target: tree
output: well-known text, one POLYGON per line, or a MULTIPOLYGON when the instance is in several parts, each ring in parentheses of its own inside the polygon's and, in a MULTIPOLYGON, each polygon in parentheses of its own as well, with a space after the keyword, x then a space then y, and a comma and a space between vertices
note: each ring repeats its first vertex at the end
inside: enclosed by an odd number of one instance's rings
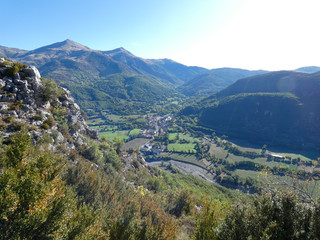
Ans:
POLYGON ((218 234, 217 229, 219 225, 225 217, 226 211, 226 204, 217 201, 212 203, 210 203, 207 198, 203 204, 203 208, 202 211, 198 214, 197 215, 196 220, 196 224, 194 236, 194 239, 198 240, 211 239, 216 239, 217 235, 218 234))
POLYGON ((261 154, 265 154, 265 153, 267 150, 267 146, 265 143, 262 147, 261 154))
POLYGON ((319 239, 320 235, 318 230, 320 217, 319 205, 318 203, 310 205, 311 206, 302 203, 294 192, 285 192, 273 191, 271 192, 265 193, 260 196, 256 195, 253 202, 248 204, 241 204, 237 203, 232 209, 231 213, 228 214, 224 222, 220 227, 217 239, 275 239, 291 239, 319 239))
POLYGON ((61 96, 63 93, 64 95, 64 90, 61 89, 58 84, 51 79, 47 79, 43 78, 42 81, 43 84, 42 89, 42 98, 46 101, 50 101, 50 102, 61 96))
POLYGON ((123 139, 119 138, 120 137, 115 137, 113 140, 114 146, 115 144, 117 154, 119 154, 121 152, 121 148, 124 144, 124 143, 123 139))
POLYGON ((61 178, 61 174, 64 168, 65 160, 61 157, 49 152, 43 152, 38 149, 34 149, 30 144, 30 139, 24 131, 12 136, 10 145, 1 153, 0 172, 0 239, 53 239, 57 238, 66 239, 72 239, 76 236, 80 235, 86 228, 94 222, 92 211, 84 206, 79 208, 77 206, 77 202, 71 190, 67 188, 61 178))

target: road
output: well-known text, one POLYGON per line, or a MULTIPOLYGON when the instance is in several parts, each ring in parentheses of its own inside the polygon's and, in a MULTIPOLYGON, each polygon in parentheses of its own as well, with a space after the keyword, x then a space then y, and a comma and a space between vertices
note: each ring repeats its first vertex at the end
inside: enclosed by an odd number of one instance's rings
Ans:
MULTIPOLYGON (((164 164, 168 165, 170 161, 172 165, 175 169, 178 169, 181 173, 186 174, 192 175, 201 179, 208 181, 208 182, 216 184, 217 183, 213 181, 213 175, 210 173, 205 169, 201 167, 183 162, 181 162, 174 160, 170 160, 168 161, 164 161, 163 160, 164 164)), ((147 164, 153 167, 156 167, 161 165, 162 161, 153 161, 151 162, 147 162, 147 164)))

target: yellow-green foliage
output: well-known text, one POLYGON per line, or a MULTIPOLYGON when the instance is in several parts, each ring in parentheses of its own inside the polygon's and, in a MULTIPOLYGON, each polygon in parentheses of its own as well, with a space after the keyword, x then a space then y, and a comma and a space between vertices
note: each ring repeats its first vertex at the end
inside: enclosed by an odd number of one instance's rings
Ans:
POLYGON ((42 81, 43 84, 42 89, 42 98, 46 101, 50 101, 50 102, 61 96, 64 92, 63 89, 59 88, 59 85, 51 79, 47 79, 43 78, 42 81))
POLYGON ((225 219, 229 206, 227 203, 222 203, 218 201, 210 202, 209 202, 207 198, 203 203, 201 211, 197 214, 196 220, 196 224, 194 236, 194 239, 198 240, 209 239, 216 239, 217 235, 217 229, 219 225, 225 219))
POLYGON ((21 132, 13 136, 10 143, 0 154, 0 233, 1 239, 72 239, 83 236, 102 237, 106 239, 107 235, 96 222, 94 210, 85 205, 79 207, 74 195, 71 190, 67 188, 61 178, 61 174, 65 163, 64 159, 52 153, 47 152, 43 152, 38 149, 34 149, 30 144, 30 140, 25 132, 21 132), (92 229, 97 230, 94 233, 92 229))
POLYGON ((65 107, 60 106, 62 105, 58 105, 56 106, 52 109, 52 113, 54 117, 55 120, 59 122, 63 122, 68 114, 68 113, 65 107))
POLYGON ((174 239, 177 231, 177 224, 173 217, 163 210, 160 203, 154 200, 147 194, 141 194, 141 191, 134 191, 133 189, 126 187, 120 176, 113 172, 108 174, 90 163, 81 159, 76 153, 72 158, 77 159, 78 163, 70 167, 66 176, 67 183, 74 186, 78 196, 86 203, 104 209, 101 215, 105 220, 104 229, 110 237, 110 239, 174 239))
POLYGON ((5 123, 1 117, 0 119, 0 131, 5 131, 5 130, 7 126, 6 121, 5 123))
POLYGON ((10 77, 14 77, 15 74, 22 70, 22 69, 27 67, 27 65, 20 63, 13 63, 10 67, 5 70, 4 73, 5 75, 10 77))

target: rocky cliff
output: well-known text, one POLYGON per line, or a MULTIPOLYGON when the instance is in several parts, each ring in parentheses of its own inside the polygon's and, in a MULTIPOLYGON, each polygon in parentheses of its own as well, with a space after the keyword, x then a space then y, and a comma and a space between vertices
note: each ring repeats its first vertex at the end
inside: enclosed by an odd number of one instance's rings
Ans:
POLYGON ((84 143, 84 134, 94 138, 98 138, 97 132, 88 128, 84 118, 84 114, 71 96, 69 90, 59 87, 53 80, 41 78, 39 71, 36 67, 13 62, 5 58, 0 58, 0 133, 5 140, 12 133, 25 128, 32 137, 34 143, 41 141, 45 141, 54 146, 58 144, 64 144, 68 149, 72 149, 76 146, 84 143))

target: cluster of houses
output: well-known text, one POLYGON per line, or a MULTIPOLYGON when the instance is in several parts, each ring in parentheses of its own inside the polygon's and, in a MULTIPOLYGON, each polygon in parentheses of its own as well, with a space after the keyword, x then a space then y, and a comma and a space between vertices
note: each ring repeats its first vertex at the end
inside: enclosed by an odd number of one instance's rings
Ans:
POLYGON ((156 136, 166 135, 165 134, 169 126, 169 123, 172 119, 173 118, 169 115, 161 116, 163 117, 151 115, 147 115, 148 125, 148 129, 142 130, 141 131, 140 135, 143 137, 152 138, 156 136))
MULTIPOLYGON (((165 135, 169 127, 169 123, 172 119, 173 118, 169 115, 161 116, 147 115, 146 117, 148 121, 148 129, 141 130, 140 135, 142 137, 150 138, 152 139, 157 136, 160 136, 165 135)), ((159 154, 164 151, 166 147, 163 145, 153 144, 152 142, 148 142, 140 147, 140 151, 143 152, 151 154, 159 154)))
POLYGON ((158 146, 157 146, 150 142, 149 142, 145 144, 140 147, 140 151, 143 152, 153 154, 159 154, 164 151, 165 151, 165 147, 164 145, 158 146))

